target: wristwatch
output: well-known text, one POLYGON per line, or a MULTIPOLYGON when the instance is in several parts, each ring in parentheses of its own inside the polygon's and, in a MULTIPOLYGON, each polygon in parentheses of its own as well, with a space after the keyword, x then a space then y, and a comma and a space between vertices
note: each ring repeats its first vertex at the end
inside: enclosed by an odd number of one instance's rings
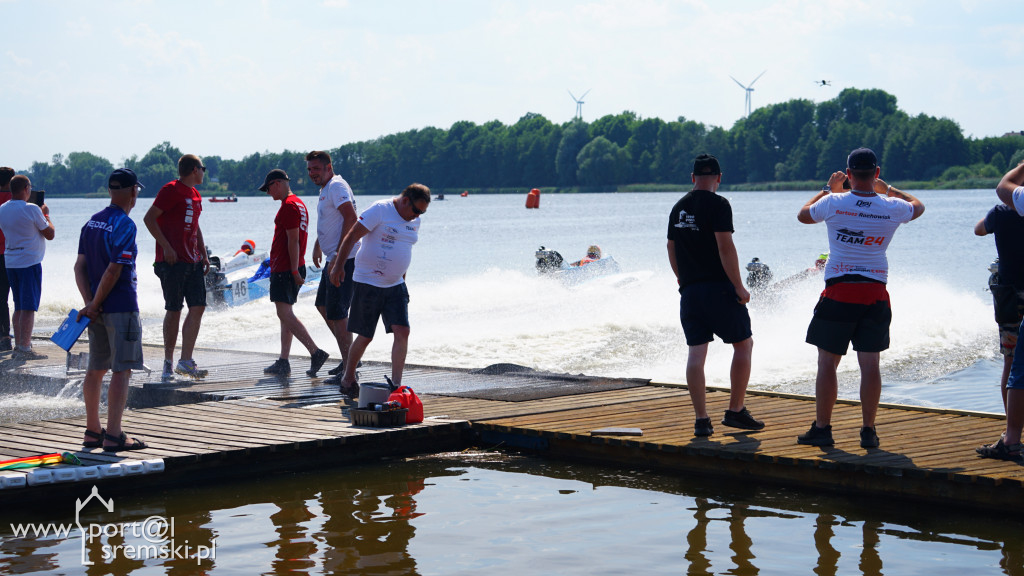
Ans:
POLYGON ((826 193, 830 193, 832 191, 831 190, 830 186, 826 183, 823 187, 821 191, 826 193))

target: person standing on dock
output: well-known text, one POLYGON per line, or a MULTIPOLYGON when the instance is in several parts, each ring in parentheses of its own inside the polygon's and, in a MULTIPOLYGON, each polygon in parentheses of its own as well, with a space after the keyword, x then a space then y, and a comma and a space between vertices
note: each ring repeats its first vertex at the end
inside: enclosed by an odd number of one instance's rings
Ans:
MULTIPOLYGON (((1024 424, 1024 351, 1022 347, 1024 336, 1018 330, 1018 335, 1006 388, 1005 406, 1006 426, 1002 436, 997 442, 977 448, 977 453, 982 457, 1016 461, 1022 461, 1022 452, 1021 435, 1024 424)), ((1003 176, 997 187, 997 195, 1002 202, 1016 211, 1019 215, 1024 216, 1024 161, 1003 176)), ((999 264, 1002 266, 1002 257, 999 264)))
MULTIPOLYGON (((361 214, 357 223, 344 238, 339 250, 342 254, 347 253, 362 239, 362 246, 357 253, 353 278, 355 284, 348 329, 356 336, 350 349, 340 387, 342 392, 354 397, 358 393, 355 371, 359 361, 374 336, 378 319, 382 319, 387 332, 395 335, 392 350, 392 381, 397 387, 401 384, 408 348, 410 329, 408 310, 409 295, 405 280, 405 276, 411 262, 412 247, 417 242, 421 215, 425 213, 431 201, 430 190, 426 185, 415 183, 409 186, 397 197, 376 202, 361 214)), ((340 275, 331 282, 343 281, 346 276, 340 275)))
POLYGON ((986 216, 975 225, 974 231, 978 237, 994 233, 998 259, 998 269, 993 278, 998 282, 989 286, 992 294, 996 320, 998 327, 1001 353, 1004 361, 1000 381, 1000 386, 1004 410, 1006 406, 1006 386, 1014 356, 1018 331, 1024 315, 1024 216, 1019 215, 1011 205, 999 204, 990 210, 986 216))
POLYGON ((876 156, 869 148, 859 148, 849 153, 846 173, 839 171, 832 174, 826 186, 799 210, 798 221, 805 224, 826 223, 830 250, 825 267, 825 287, 814 310, 805 341, 818 347, 816 386, 816 418, 807 433, 798 436, 799 445, 832 446, 831 416, 838 394, 837 369, 851 342, 857 353, 861 376, 860 393, 862 413, 861 448, 879 447, 875 421, 881 391, 880 352, 889 347, 889 328, 892 316, 886 284, 888 273, 886 250, 897 228, 902 224, 918 218, 926 209, 920 200, 887 184, 881 178, 876 156), (844 190, 843 184, 849 178, 851 190, 844 190))
MULTIPOLYGON (((3 254, 5 247, 5 238, 1 229, 0 232, 0 352, 13 351, 13 345, 10 331, 11 327, 9 301, 10 285, 6 270, 5 258, 3 254)), ((11 167, 0 167, 0 206, 12 198, 10 187, 10 182, 17 172, 11 167)))
POLYGON ((722 422, 726 426, 749 430, 762 430, 765 424, 754 418, 744 404, 750 374, 753 342, 749 315, 746 306, 751 296, 742 283, 737 252, 732 237, 734 232, 731 205, 727 199, 717 194, 722 174, 718 160, 713 155, 701 154, 695 158, 691 178, 695 186, 673 206, 668 225, 667 244, 668 259, 679 284, 680 300, 680 319, 688 347, 686 374, 687 387, 695 412, 695 436, 709 436, 713 434, 713 426, 706 407, 706 388, 704 367, 709 344, 716 335, 734 348, 730 375, 730 401, 722 422))
POLYGON ((326 384, 339 384, 348 352, 352 342, 352 335, 348 328, 348 316, 352 298, 353 285, 352 278, 358 243, 347 254, 337 257, 339 247, 344 237, 356 222, 357 217, 354 196, 349 184, 333 171, 330 155, 324 151, 313 151, 306 155, 307 171, 311 181, 321 187, 317 209, 317 236, 313 250, 313 264, 319 267, 322 256, 325 261, 323 268, 324 279, 319 283, 315 305, 337 341, 341 355, 341 363, 328 372, 332 377, 325 380, 326 384), (322 281, 339 276, 344 272, 345 280, 336 286, 332 281, 322 281), (338 273, 334 273, 333 268, 339 268, 338 273))
POLYGON ((16 360, 32 360, 45 359, 46 355, 33 351, 31 336, 34 326, 35 314, 39 307, 41 296, 42 269, 41 264, 45 254, 46 242, 55 238, 55 229, 49 217, 49 210, 45 203, 38 205, 26 201, 30 198, 31 186, 30 179, 22 174, 11 178, 10 185, 12 198, 0 207, 0 227, 5 237, 5 267, 14 297, 15 311, 12 318, 15 346, 11 357, 16 360))
POLYGON ((164 382, 172 381, 174 372, 196 379, 204 378, 209 372, 197 367, 193 354, 207 300, 204 277, 210 265, 199 221, 202 210, 202 198, 196 186, 202 184, 206 170, 201 159, 194 154, 185 154, 178 161, 179 178, 162 186, 144 217, 144 223, 156 241, 156 252, 154 270, 160 280, 165 302, 165 313, 163 324, 164 358, 162 376, 164 382), (173 361, 182 309, 187 302, 188 313, 181 328, 182 336, 181 357, 175 367, 173 361))
POLYGON ((279 359, 263 370, 265 374, 285 376, 291 373, 289 358, 293 336, 300 341, 311 355, 311 365, 306 374, 313 378, 329 357, 328 353, 317 346, 305 327, 294 314, 293 306, 297 300, 299 290, 305 281, 306 269, 304 258, 308 233, 308 214, 305 204, 290 190, 289 177, 283 169, 273 169, 266 175, 264 183, 259 189, 282 203, 275 218, 275 226, 270 254, 270 299, 275 305, 281 328, 281 353, 279 359))
POLYGON ((82 229, 74 269, 76 284, 84 302, 77 318, 89 317, 89 364, 83 384, 83 398, 86 406, 87 426, 84 435, 83 448, 101 448, 107 452, 144 449, 148 446, 141 440, 129 437, 122 429, 122 418, 126 405, 130 378, 133 369, 144 369, 137 290, 137 227, 128 215, 135 205, 141 185, 132 169, 116 169, 108 178, 108 192, 112 201, 108 207, 92 216, 82 229), (107 426, 101 427, 99 413, 103 379, 108 371, 112 371, 107 398, 107 426))

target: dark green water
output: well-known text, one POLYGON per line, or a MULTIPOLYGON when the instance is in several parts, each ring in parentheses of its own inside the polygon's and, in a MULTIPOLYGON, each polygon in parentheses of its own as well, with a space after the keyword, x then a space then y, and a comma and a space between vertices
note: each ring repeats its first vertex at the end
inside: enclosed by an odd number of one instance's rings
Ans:
POLYGON ((831 575, 858 574, 1024 574, 1024 527, 1019 519, 952 511, 934 506, 842 498, 691 477, 593 467, 498 453, 467 452, 297 474, 284 472, 220 486, 182 489, 140 497, 114 498, 113 514, 93 502, 85 509, 82 524, 137 523, 156 516, 173 522, 173 534, 163 532, 182 552, 187 542, 193 557, 199 545, 216 558, 148 559, 103 559, 104 547, 148 543, 142 536, 97 536, 86 547, 94 566, 82 567, 82 540, 77 531, 66 537, 14 537, 10 523, 74 521, 75 502, 67 502, 66 511, 45 516, 0 514, 0 574, 395 574, 479 575, 564 574, 808 574, 831 575))

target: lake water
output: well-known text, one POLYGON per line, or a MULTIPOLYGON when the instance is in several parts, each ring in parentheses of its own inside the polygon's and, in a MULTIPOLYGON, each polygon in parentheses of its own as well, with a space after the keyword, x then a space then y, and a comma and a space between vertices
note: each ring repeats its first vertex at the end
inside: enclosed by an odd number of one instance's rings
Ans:
MULTIPOLYGON (((425 216, 409 273, 411 336, 408 363, 472 368, 508 361, 547 371, 644 378, 665 382, 683 382, 686 348, 678 318, 678 295, 665 250, 668 213, 680 193, 544 195, 539 210, 525 210, 523 196, 480 195, 434 202, 425 216), (533 253, 541 244, 575 261, 595 242, 620 263, 622 275, 570 287, 535 274, 533 253)), ((921 191, 927 213, 899 229, 888 250, 891 268, 889 287, 893 304, 892 347, 882 355, 883 401, 999 412, 1002 408, 997 384, 1001 365, 990 297, 986 289, 989 263, 996 257, 993 240, 973 236, 973 226, 996 201, 994 191, 921 191)), ((742 265, 755 256, 771 266, 777 280, 805 270, 827 246, 825 226, 799 224, 794 214, 811 195, 801 192, 727 192, 734 209, 735 239, 742 265)), ((751 304, 754 345, 751 388, 812 394, 817 350, 804 342, 805 329, 822 286, 820 279, 800 282, 770 306, 751 304)), ((44 259, 43 304, 37 318, 38 333, 50 333, 70 308, 81 306, 71 273, 80 225, 106 204, 103 200, 54 199, 51 208, 58 233, 44 259)), ((205 203, 200 225, 213 254, 233 253, 245 238, 254 240, 259 250, 269 248, 277 202, 253 197, 226 204, 205 203)), ((265 300, 224 311, 207 310, 199 337, 199 346, 278 352, 279 326, 271 302, 265 300)), ((151 268, 155 245, 141 221, 151 202, 144 198, 131 214, 140 226, 140 294, 145 342, 160 345, 163 305, 159 284, 151 268)), ((298 304, 295 311, 320 345, 337 358, 337 348, 310 300, 298 304)), ((727 385, 731 348, 718 342, 710 347, 707 370, 710 385, 727 385)), ((856 361, 841 363, 841 397, 856 397, 858 388, 856 361)), ((367 349, 366 359, 389 361, 391 338, 380 336, 367 349)), ((379 197, 357 197, 364 208, 379 197)))
MULTIPOLYGON (((283 574, 288 572, 374 574, 569 574, 675 573, 706 574, 1024 574, 1024 533, 1018 521, 915 506, 908 507, 682 477, 548 462, 497 454, 475 453, 427 457, 304 474, 285 473, 220 487, 184 487, 169 493, 118 499, 118 522, 139 521, 154 515, 176 518, 177 536, 198 545, 217 541, 217 558, 196 571, 193 561, 122 562, 109 567, 113 573, 283 574)), ((686 349, 678 319, 678 296, 664 247, 668 213, 680 193, 544 195, 539 210, 525 210, 523 196, 474 196, 435 201, 425 216, 409 273, 411 323, 409 363, 476 368, 507 361, 543 370, 683 382, 686 349), (535 274, 532 254, 541 244, 574 261, 594 242, 622 265, 620 277, 569 287, 535 274)), ((986 282, 995 251, 991 238, 975 238, 972 227, 996 201, 994 191, 922 191, 925 216, 900 228, 891 245, 892 349, 882 354, 883 401, 1000 412, 998 379, 1001 362, 986 282)), ((827 246, 824 225, 800 225, 794 216, 811 192, 726 192, 733 205, 740 262, 759 257, 781 279, 806 269, 827 246)), ((802 340, 822 283, 812 280, 798 284, 775 302, 751 305, 755 345, 751 388, 812 394, 816 351, 802 340)), ((71 274, 79 228, 105 201, 56 199, 51 205, 58 238, 48 246, 38 333, 48 333, 78 301, 71 274)), ((79 573, 80 538, 11 538, 9 522, 67 522, 74 503, 68 503, 68 515, 16 518, 0 513, 0 573, 79 573)), ((214 254, 233 253, 245 238, 269 248, 276 203, 267 198, 241 198, 237 204, 206 204, 200 225, 214 254)), ((206 313, 199 337, 200 346, 276 352, 279 328, 269 301, 206 313)), ((158 279, 152 274, 153 242, 140 222, 151 201, 143 199, 131 215, 140 225, 140 288, 145 342, 159 345, 162 308, 158 279)), ((0 396, 0 408, 32 419, 80 413, 80 400, 21 394, 0 396)), ((731 348, 716 341, 708 356, 709 383, 726 386, 731 348)), ((296 310, 321 346, 337 352, 310 300, 296 310)), ((841 366, 841 397, 857 398, 857 364, 847 359, 841 366)), ((391 338, 380 337, 367 349, 367 359, 388 361, 391 338)), ((363 209, 378 198, 359 196, 363 209)))

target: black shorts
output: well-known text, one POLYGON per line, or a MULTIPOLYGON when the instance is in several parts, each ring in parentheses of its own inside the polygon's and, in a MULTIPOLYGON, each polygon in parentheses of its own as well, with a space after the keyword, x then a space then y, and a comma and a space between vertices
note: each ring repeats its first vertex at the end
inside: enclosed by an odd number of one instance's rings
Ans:
POLYGON ((851 342, 856 352, 881 352, 889 347, 890 340, 889 329, 892 317, 890 303, 884 283, 840 283, 828 287, 822 292, 807 331, 806 342, 833 354, 845 355, 851 342))
POLYGON ((388 288, 381 288, 362 283, 354 283, 353 297, 348 325, 348 330, 352 333, 373 339, 378 319, 382 317, 386 332, 391 334, 393 325, 409 327, 408 310, 409 296, 405 282, 388 288))
POLYGON ((746 306, 739 303, 735 289, 730 282, 701 282, 684 287, 681 292, 680 311, 680 319, 688 346, 698 346, 711 342, 715 334, 728 344, 738 343, 751 337, 751 324, 746 306))
POLYGON ((154 271, 160 280, 165 302, 165 311, 179 311, 183 309, 183 304, 187 302, 188 308, 207 305, 207 297, 202 263, 193 263, 177 262, 171 265, 166 262, 155 262, 154 271))
POLYGON ((344 265, 345 278, 337 288, 329 279, 330 262, 325 264, 316 297, 315 306, 325 308, 325 315, 327 320, 342 320, 347 318, 352 300, 353 288, 354 283, 352 279, 354 268, 354 258, 349 258, 344 265))
MULTIPOLYGON (((301 285, 295 284, 292 272, 275 272, 270 274, 270 281, 269 294, 271 302, 280 302, 295 305, 301 285)), ((304 280, 306 276, 306 266, 299 267, 299 275, 304 280)))

